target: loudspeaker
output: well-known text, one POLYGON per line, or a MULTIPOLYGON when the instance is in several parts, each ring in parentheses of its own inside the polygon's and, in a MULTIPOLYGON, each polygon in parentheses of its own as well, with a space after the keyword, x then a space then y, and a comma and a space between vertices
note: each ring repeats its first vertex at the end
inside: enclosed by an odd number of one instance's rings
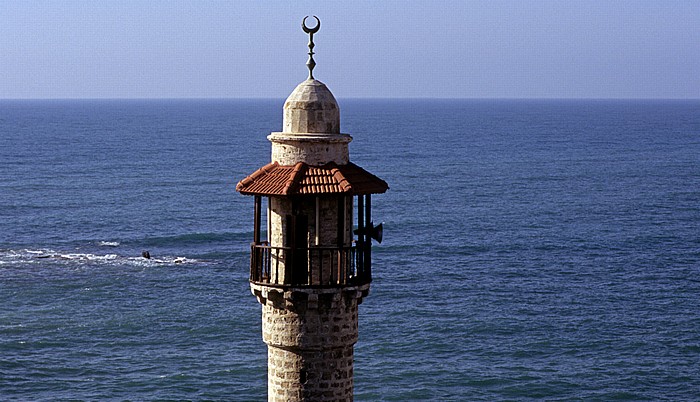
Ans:
MULTIPOLYGON (((374 239, 379 243, 381 243, 383 238, 383 223, 380 223, 379 225, 372 227, 370 235, 370 237, 374 239)), ((373 225, 373 222, 369 224, 373 225)))
MULTIPOLYGON (((380 225, 374 226, 372 221, 371 223, 370 221, 370 226, 369 231, 366 227, 362 232, 364 233, 369 232, 369 234, 370 238, 374 239, 379 243, 381 243, 383 238, 383 223, 378 224, 380 225)), ((356 229, 352 232, 357 235, 361 232, 357 229, 356 229)))

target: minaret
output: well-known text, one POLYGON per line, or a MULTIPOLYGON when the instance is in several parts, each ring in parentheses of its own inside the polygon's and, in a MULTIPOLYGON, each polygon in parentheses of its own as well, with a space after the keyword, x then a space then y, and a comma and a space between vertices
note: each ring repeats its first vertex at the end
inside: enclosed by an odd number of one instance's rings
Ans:
POLYGON ((349 401, 353 399, 353 361, 354 345, 358 339, 358 306, 369 291, 371 279, 371 238, 381 241, 381 225, 374 227, 371 220, 371 194, 384 193, 388 188, 387 183, 349 161, 348 145, 352 139, 350 135, 340 133, 340 116, 338 104, 327 86, 313 77, 313 35, 320 29, 320 21, 316 17, 316 27, 308 28, 302 21, 302 28, 309 36, 309 78, 296 87, 284 104, 283 131, 271 133, 268 137, 272 144, 272 161, 239 182, 236 189, 242 194, 254 196, 254 231, 251 249, 250 284, 252 292, 262 305, 262 326, 263 340, 268 346, 268 401, 349 401), (262 239, 263 206, 267 209, 267 240, 262 239))

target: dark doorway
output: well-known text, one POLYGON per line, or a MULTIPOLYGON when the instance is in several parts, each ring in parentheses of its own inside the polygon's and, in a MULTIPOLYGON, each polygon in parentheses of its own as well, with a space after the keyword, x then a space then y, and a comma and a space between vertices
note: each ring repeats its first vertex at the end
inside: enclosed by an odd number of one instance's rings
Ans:
POLYGON ((290 279, 284 282, 297 285, 309 283, 308 260, 308 219, 306 215, 286 215, 286 237, 287 243, 285 246, 290 248, 286 266, 286 273, 285 277, 290 279))

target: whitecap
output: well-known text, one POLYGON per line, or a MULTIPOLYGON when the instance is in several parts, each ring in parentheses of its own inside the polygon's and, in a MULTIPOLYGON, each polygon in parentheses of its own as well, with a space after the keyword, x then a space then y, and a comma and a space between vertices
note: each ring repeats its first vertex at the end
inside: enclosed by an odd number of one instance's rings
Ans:
POLYGON ((174 264, 192 264, 204 262, 196 259, 192 259, 181 256, 165 256, 158 258, 152 258, 148 259, 142 258, 129 258, 131 262, 141 265, 151 265, 174 264))
POLYGON ((206 262, 201 260, 193 259, 182 256, 160 256, 156 258, 147 259, 140 256, 125 256, 112 253, 106 254, 79 253, 73 252, 57 251, 49 249, 33 249, 11 250, 0 250, 0 265, 6 266, 18 263, 42 263, 45 261, 64 262, 70 264, 78 264, 119 265, 124 264, 133 266, 148 267, 163 265, 167 265, 196 264, 206 262))
POLYGON ((96 244, 98 244, 98 246, 117 247, 120 245, 120 242, 116 241, 100 241, 96 244))
POLYGON ((19 252, 13 250, 9 250, 10 252, 15 253, 17 254, 15 255, 21 255, 22 253, 26 254, 35 255, 37 254, 42 255, 53 253, 54 253, 54 251, 49 249, 44 249, 34 250, 28 249, 24 249, 19 252))
POLYGON ((4 265, 18 262, 23 261, 30 261, 39 258, 50 258, 55 252, 49 249, 31 249, 11 250, 6 249, 4 250, 0 250, 0 264, 4 265))

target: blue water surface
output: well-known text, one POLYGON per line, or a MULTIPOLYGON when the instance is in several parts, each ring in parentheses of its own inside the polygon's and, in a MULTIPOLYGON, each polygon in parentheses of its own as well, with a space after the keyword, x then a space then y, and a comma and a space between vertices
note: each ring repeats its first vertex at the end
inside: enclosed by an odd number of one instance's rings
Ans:
MULTIPOLYGON (((356 346, 355 393, 356 400, 700 400, 700 101, 546 100, 340 100, 342 131, 352 135, 351 160, 388 181, 390 192, 373 198, 373 218, 385 222, 385 241, 374 248, 372 290, 360 308, 360 340, 356 346)), ((49 100, 45 101, 0 101, 0 306, 0 400, 264 400, 266 396, 266 347, 261 339, 260 308, 248 287, 249 244, 252 239, 252 199, 235 193, 235 183, 270 160, 270 145, 265 136, 281 128, 282 100, 49 100), (145 249, 154 257, 149 260, 139 257, 145 249)))

